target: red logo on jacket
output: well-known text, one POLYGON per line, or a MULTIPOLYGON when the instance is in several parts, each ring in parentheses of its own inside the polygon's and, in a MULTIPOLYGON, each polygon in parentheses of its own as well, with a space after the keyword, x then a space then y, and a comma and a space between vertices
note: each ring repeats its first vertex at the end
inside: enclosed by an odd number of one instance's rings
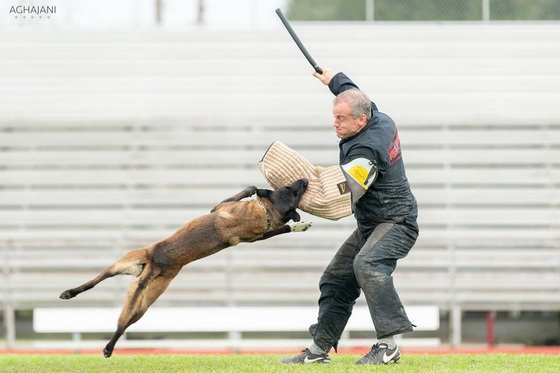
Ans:
POLYGON ((389 159, 389 166, 391 166, 395 164, 402 156, 400 146, 400 141, 399 136, 397 130, 397 128, 395 128, 394 134, 391 142, 389 147, 387 148, 387 152, 389 159))

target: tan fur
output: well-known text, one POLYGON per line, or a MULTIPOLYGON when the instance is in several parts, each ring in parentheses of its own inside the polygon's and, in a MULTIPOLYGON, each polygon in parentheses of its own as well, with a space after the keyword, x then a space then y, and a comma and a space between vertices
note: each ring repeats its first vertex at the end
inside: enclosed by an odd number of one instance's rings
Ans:
POLYGON ((78 287, 67 290, 59 296, 63 299, 69 299, 93 287, 105 279, 121 274, 137 276, 130 286, 118 322, 117 330, 104 350, 105 357, 110 357, 115 344, 126 328, 141 318, 148 309, 166 289, 172 280, 186 264, 213 254, 230 246, 234 246, 241 242, 251 242, 278 234, 287 232, 284 228, 286 222, 267 199, 261 198, 264 208, 256 200, 238 201, 255 193, 257 188, 250 187, 219 204, 211 213, 199 217, 187 223, 166 239, 146 247, 130 251, 118 261, 105 269, 94 279, 78 287), (267 230, 269 220, 273 229, 278 229, 276 233, 267 230))

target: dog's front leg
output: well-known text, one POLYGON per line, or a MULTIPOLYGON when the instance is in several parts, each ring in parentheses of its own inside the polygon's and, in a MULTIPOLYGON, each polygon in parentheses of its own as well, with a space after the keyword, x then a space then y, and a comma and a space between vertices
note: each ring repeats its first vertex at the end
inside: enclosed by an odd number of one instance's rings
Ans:
POLYGON ((266 232, 260 240, 267 239, 277 235, 286 233, 295 232, 302 232, 308 230, 311 226, 313 222, 293 222, 295 223, 286 224, 277 229, 271 230, 266 232))
POLYGON ((253 195, 257 192, 258 188, 255 186, 249 186, 240 192, 224 200, 219 204, 212 209, 211 212, 214 212, 218 206, 220 206, 222 203, 235 201, 239 201, 242 199, 247 198, 253 195))

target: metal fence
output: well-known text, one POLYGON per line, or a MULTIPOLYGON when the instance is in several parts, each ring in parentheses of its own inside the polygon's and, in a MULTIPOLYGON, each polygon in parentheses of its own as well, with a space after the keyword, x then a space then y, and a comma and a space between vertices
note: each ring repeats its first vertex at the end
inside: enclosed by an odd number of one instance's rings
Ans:
POLYGON ((556 0, 290 0, 288 16, 291 20, 314 21, 348 21, 352 20, 377 21, 527 21, 560 20, 560 1, 556 0))

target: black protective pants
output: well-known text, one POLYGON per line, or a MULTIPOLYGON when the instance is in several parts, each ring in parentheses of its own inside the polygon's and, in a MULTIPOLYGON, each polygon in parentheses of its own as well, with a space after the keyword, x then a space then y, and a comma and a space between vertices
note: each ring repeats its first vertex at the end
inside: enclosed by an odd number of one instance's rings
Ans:
POLYGON ((414 244, 418 235, 417 231, 403 224, 383 223, 378 225, 366 236, 356 229, 343 244, 324 272, 320 280, 320 289, 319 310, 317 323, 310 326, 309 330, 316 345, 328 352, 333 346, 336 350, 339 340, 350 316, 356 300, 363 289, 378 339, 412 331, 413 326, 407 316, 393 284, 392 274, 396 266, 397 260, 406 256, 414 244))

